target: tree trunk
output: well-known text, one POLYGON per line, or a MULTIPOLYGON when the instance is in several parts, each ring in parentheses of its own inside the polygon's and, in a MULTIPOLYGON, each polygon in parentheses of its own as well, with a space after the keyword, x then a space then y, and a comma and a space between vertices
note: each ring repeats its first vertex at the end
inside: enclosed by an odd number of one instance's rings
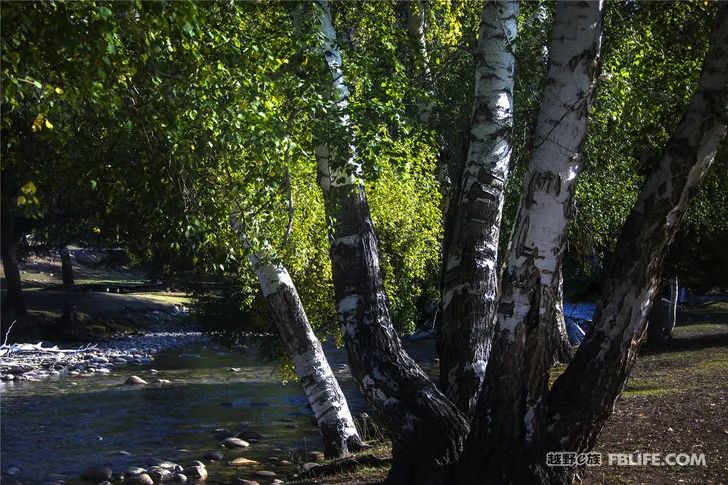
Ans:
POLYGON ((509 138, 513 122, 513 92, 515 57, 512 43, 515 39, 518 3, 514 1, 486 1, 484 6, 477 44, 474 108, 471 120, 468 153, 464 161, 450 222, 446 227, 449 233, 445 236, 440 324, 437 333, 438 353, 440 360, 440 386, 464 413, 471 414, 484 377, 492 330, 492 318, 495 308, 498 281, 498 248, 505 187, 509 171, 509 163, 512 150, 509 138))
MULTIPOLYGON (((588 451, 593 447, 599 434, 626 382, 644 334, 646 319, 660 280, 660 273, 666 250, 685 212, 689 200, 710 165, 725 134, 728 115, 728 3, 718 5, 718 16, 704 64, 698 90, 688 106, 653 171, 649 174, 616 244, 616 250, 599 299, 593 327, 580 347, 571 364, 555 383, 549 397, 549 446, 554 450, 588 451)), ((575 470, 563 470, 573 475, 575 470)))
MULTIPOLYGON (((22 316, 26 314, 27 310, 22 292, 22 287, 18 265, 17 252, 17 242, 14 230, 14 226, 11 205, 11 195, 9 191, 8 184, 3 179, 1 199, 1 213, 0 217, 2 226, 1 231, 1 255, 7 289, 7 307, 18 316, 22 316)), ((3 173, 1 177, 6 178, 6 173, 3 173)))
MULTIPOLYGON (((294 363, 294 367, 314 414, 323 439, 325 455, 330 458, 336 458, 361 449, 363 444, 357 431, 346 400, 323 352, 322 347, 311 327, 296 289, 288 272, 282 264, 273 262, 270 254, 260 255, 250 252, 249 259, 258 279, 262 292, 272 311, 275 324, 288 355, 294 363)), ((239 226, 231 216, 234 229, 239 233, 239 226)), ((243 245, 247 244, 243 236, 243 245)))
POLYGON ((59 251, 61 260, 62 278, 63 284, 66 286, 74 286, 73 270, 72 263, 69 251, 67 245, 62 245, 59 251))
POLYGON ((546 429, 543 425, 549 371, 557 348, 556 311, 561 308, 561 268, 566 226, 571 214, 576 177, 580 169, 580 152, 586 133, 588 112, 596 80, 601 36, 602 2, 559 2, 556 7, 549 49, 550 61, 545 88, 534 136, 534 149, 525 180, 524 192, 509 249, 496 316, 496 326, 484 384, 484 393, 479 399, 460 469, 466 483, 485 483, 491 481, 537 483, 546 480, 547 472, 537 466, 526 466, 543 462, 542 446, 546 429))
POLYGON ((668 321, 664 331, 664 337, 671 338, 677 321, 677 311, 679 292, 679 286, 678 277, 671 278, 668 321))
POLYGON ((404 350, 392 324, 378 260, 378 247, 360 175, 361 169, 353 149, 353 135, 346 112, 348 101, 348 91, 341 66, 341 55, 336 44, 336 37, 327 2, 321 1, 316 4, 321 36, 321 45, 331 77, 333 96, 339 110, 337 133, 346 133, 345 140, 334 140, 328 145, 337 147, 327 169, 321 170, 323 159, 319 157, 319 173, 330 174, 328 178, 318 176, 332 223, 330 252, 337 311, 341 325, 351 371, 366 399, 386 428, 393 442, 394 462, 388 479, 392 483, 438 483, 447 474, 449 465, 458 458, 468 426, 464 416, 437 388, 404 350))
MULTIPOLYGON (((405 1, 404 4, 406 15, 406 29, 409 41, 412 47, 412 52, 415 60, 415 64, 418 74, 422 76, 430 94, 433 89, 433 81, 430 66, 425 35, 425 12, 423 0, 405 1)), ((429 100, 419 105, 419 118, 423 123, 427 123, 431 116, 434 105, 433 100, 429 100)))

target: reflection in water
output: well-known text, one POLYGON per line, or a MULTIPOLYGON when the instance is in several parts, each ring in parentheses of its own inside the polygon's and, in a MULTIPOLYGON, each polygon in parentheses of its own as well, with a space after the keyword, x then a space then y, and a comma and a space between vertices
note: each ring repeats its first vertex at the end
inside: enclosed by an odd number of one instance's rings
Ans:
MULTIPOLYGON (((322 444, 305 396, 297 383, 282 384, 272 365, 263 362, 256 352, 218 354, 210 350, 191 348, 183 352, 200 354, 200 358, 179 358, 179 350, 160 354, 151 366, 159 371, 156 377, 172 380, 171 384, 133 387, 120 385, 130 374, 150 379, 149 366, 131 366, 115 370, 111 376, 64 377, 38 382, 7 383, 2 386, 1 442, 3 470, 12 465, 21 468, 21 478, 40 481, 50 473, 62 473, 75 478, 81 469, 91 465, 110 465, 115 471, 142 464, 145 457, 155 457, 184 464, 202 457, 206 451, 222 449, 211 431, 217 428, 228 428, 235 432, 247 429, 261 433, 265 437, 244 451, 224 450, 226 462, 238 456, 266 462, 274 455, 283 460, 296 453, 322 449, 322 444), (231 367, 239 368, 240 372, 229 371, 231 367), (119 454, 122 450, 132 455, 119 454)), ((364 410, 365 404, 344 366, 345 355, 327 344, 327 353, 354 415, 364 410)), ((234 471, 224 465, 212 465, 211 482, 227 481, 234 471)), ((413 349, 416 358, 432 361, 432 345, 430 341, 417 343, 413 349)))

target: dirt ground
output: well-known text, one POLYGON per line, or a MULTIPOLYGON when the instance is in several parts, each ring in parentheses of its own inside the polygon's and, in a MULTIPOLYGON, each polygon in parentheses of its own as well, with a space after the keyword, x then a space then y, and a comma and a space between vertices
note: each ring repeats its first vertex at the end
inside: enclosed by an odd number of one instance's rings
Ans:
MULTIPOLYGON (((121 266, 110 267, 98 264, 99 255, 89 250, 77 248, 71 252, 75 284, 72 289, 62 286, 61 263, 57 255, 31 256, 19 264, 24 297, 30 315, 17 322, 11 338, 46 338, 44 329, 51 328, 61 316, 66 302, 71 301, 75 307, 78 319, 83 326, 80 333, 84 336, 102 335, 119 332, 123 333, 143 328, 162 317, 190 304, 190 297, 183 293, 170 291, 152 284, 143 270, 121 266), (22 330, 28 330, 29 335, 23 335, 22 330)), ((4 330, 10 325, 9 318, 3 314, 0 331, 4 336, 4 330)), ((3 290, 3 303, 6 299, 4 276, 0 265, 3 290)))
MULTIPOLYGON (((602 454, 603 466, 588 467, 581 475, 581 483, 589 485, 605 484, 725 484, 728 480, 728 304, 714 304, 708 308, 683 315, 683 322, 693 322, 676 328, 674 338, 658 350, 643 350, 625 390, 603 431, 594 451, 602 454), (607 453, 704 453, 706 466, 608 466, 607 453)), ((381 483, 386 476, 388 463, 377 466, 366 465, 357 469, 302 483, 363 484, 381 483)), ((382 458, 391 458, 388 445, 379 445, 371 453, 382 458)))

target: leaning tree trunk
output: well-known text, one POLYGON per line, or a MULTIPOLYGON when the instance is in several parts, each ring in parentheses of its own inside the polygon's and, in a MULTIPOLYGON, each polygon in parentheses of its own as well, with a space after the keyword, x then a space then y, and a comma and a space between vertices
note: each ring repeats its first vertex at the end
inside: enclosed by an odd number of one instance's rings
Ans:
POLYGON ((561 266, 566 226, 570 217, 576 177, 580 169, 580 153, 586 133, 588 112, 596 78, 601 35, 602 2, 559 2, 555 11, 549 51, 551 55, 545 88, 534 136, 535 146, 525 180, 524 193, 509 249, 496 316, 496 326, 484 384, 484 393, 479 399, 460 470, 463 480, 468 483, 484 483, 492 481, 536 483, 546 480, 540 468, 528 465, 541 462, 545 429, 542 425, 549 370, 557 346, 554 314, 561 300, 561 266))
POLYGON ((458 458, 468 426, 465 418, 428 378, 422 370, 404 350, 392 324, 378 260, 378 247, 360 175, 360 169, 352 144, 353 136, 347 113, 348 91, 341 66, 341 59, 327 1, 320 1, 316 5, 320 30, 321 45, 331 77, 333 96, 338 108, 336 133, 344 134, 343 139, 331 140, 328 146, 336 146, 332 159, 319 157, 319 174, 330 174, 319 179, 332 223, 330 254, 337 311, 341 325, 351 371, 367 401, 384 425, 393 442, 394 461, 389 477, 389 482, 408 483, 436 483, 446 475, 448 466, 458 458))
POLYGON ((476 61, 474 107, 470 125, 469 144, 451 214, 452 218, 446 226, 445 244, 443 253, 441 315, 437 333, 438 355, 440 359, 440 386, 464 413, 472 414, 485 372, 498 284, 498 248, 504 196, 512 149, 509 138, 513 122, 513 95, 515 56, 513 44, 516 37, 518 2, 506 1, 485 1, 478 37, 476 61))
MULTIPOLYGON (((263 294, 271 309, 275 324, 288 355, 294 363, 295 371, 300 381, 312 409, 324 442, 324 452, 327 457, 333 458, 345 455, 351 451, 359 451, 363 445, 356 428, 344 395, 330 367, 321 345, 308 320, 296 289, 288 272, 282 264, 272 261, 270 254, 262 255, 251 252, 249 258, 258 280, 263 294)), ((240 228, 234 217, 230 217, 233 227, 240 235, 240 228)), ((243 234, 243 244, 248 245, 243 234)))
MULTIPOLYGON (((1 255, 7 289, 7 307, 18 316, 26 315, 27 311, 23 294, 18 264, 17 253, 17 243, 15 235, 11 206, 11 195, 8 190, 7 183, 3 183, 2 185, 0 222, 2 226, 0 235, 1 239, 1 255)), ((5 178, 6 174, 1 174, 5 178)))
MULTIPOLYGON (((658 289, 660 274, 667 247, 674 235, 698 184, 708 169, 727 130, 728 110, 728 3, 721 3, 698 89, 669 140, 658 163, 648 177, 628 218, 616 245, 616 251, 599 298, 593 326, 566 371, 557 379, 549 396, 549 447, 554 450, 587 451, 592 449, 626 382, 645 332, 645 325, 651 302, 658 289)), ((564 469, 566 481, 573 476, 574 469, 564 469)))

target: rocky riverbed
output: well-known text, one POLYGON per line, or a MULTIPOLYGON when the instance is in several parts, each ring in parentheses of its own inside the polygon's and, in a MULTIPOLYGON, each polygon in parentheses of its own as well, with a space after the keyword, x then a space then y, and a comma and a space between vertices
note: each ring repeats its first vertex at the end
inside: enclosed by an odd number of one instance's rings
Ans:
MULTIPOLYGON (((0 381, 6 383, 16 381, 37 381, 42 379, 65 376, 78 377, 86 377, 99 374, 109 374, 116 370, 148 365, 153 362, 157 353, 162 350, 186 347, 191 345, 205 342, 208 338, 200 332, 187 331, 185 332, 150 332, 135 336, 113 339, 103 343, 74 346, 68 345, 62 347, 44 343, 3 345, 0 349, 0 381)), ((186 357, 194 358, 193 354, 186 357)))

